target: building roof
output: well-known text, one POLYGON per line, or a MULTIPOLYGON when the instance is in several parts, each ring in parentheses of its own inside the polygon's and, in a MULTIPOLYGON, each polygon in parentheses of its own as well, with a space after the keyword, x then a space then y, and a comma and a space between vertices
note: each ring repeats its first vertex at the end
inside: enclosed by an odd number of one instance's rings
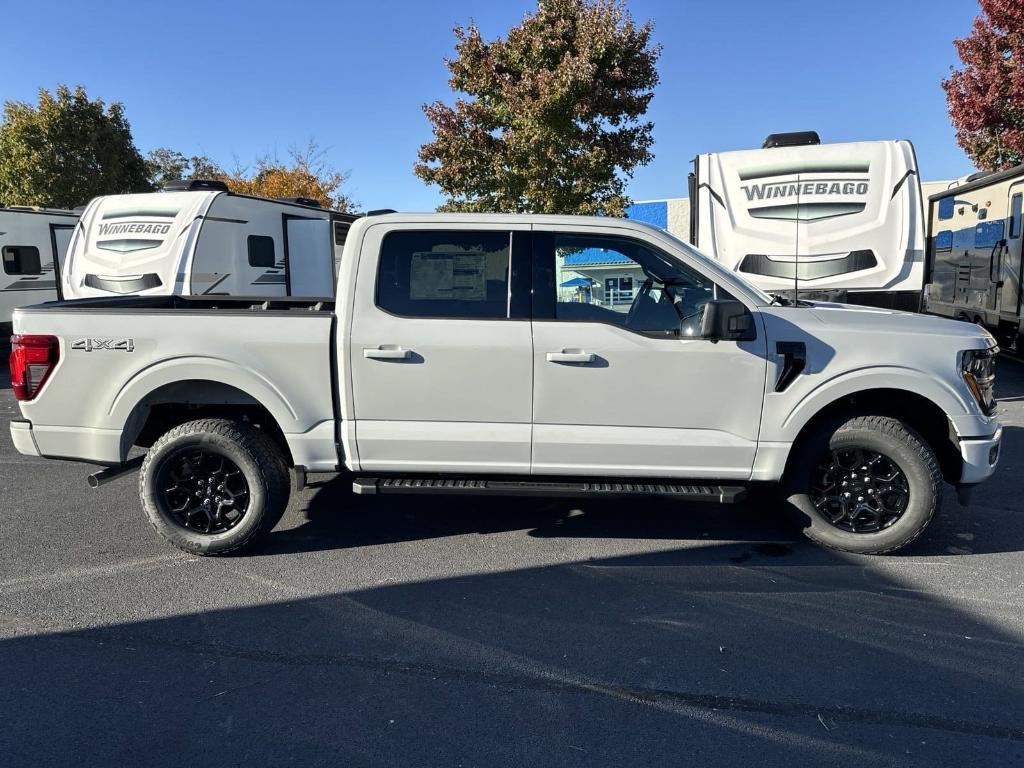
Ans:
POLYGON ((562 261, 564 266, 622 265, 636 264, 633 260, 618 252, 604 249, 588 248, 567 254, 562 261))
POLYGON ((575 287, 588 286, 593 283, 590 279, 582 277, 578 277, 563 282, 559 285, 564 288, 575 287))

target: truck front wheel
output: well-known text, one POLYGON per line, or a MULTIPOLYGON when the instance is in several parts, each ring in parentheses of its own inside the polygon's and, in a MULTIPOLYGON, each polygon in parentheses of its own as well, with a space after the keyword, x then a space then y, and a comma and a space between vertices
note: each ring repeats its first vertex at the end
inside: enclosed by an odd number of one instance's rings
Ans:
POLYGON ((857 416, 823 425, 798 445, 784 480, 786 502, 810 539, 828 547, 853 553, 876 554, 892 552, 904 547, 921 535, 934 515, 941 497, 942 476, 934 451, 916 432, 898 419, 882 416, 857 416))
POLYGON ((264 432, 249 424, 223 419, 204 419, 181 424, 160 437, 148 451, 140 470, 139 490, 142 503, 151 524, 158 533, 177 548, 195 555, 218 555, 239 550, 273 528, 285 510, 291 488, 285 460, 280 449, 264 432))

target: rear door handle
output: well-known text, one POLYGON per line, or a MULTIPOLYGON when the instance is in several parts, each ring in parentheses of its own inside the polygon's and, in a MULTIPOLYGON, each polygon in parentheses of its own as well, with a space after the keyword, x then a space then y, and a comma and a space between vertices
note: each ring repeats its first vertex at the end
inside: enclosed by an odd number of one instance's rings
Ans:
POLYGON ((377 348, 363 348, 363 358, 374 359, 389 360, 406 359, 410 358, 412 353, 411 350, 398 347, 386 347, 382 346, 377 348))
POLYGON ((546 357, 547 362, 566 363, 592 363, 596 355, 582 351, 562 351, 560 352, 547 352, 546 357))

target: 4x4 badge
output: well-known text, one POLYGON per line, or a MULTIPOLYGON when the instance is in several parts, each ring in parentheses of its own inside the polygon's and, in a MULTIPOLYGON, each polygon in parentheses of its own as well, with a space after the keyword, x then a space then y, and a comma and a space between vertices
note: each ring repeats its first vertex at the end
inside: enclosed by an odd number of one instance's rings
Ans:
POLYGON ((96 350, 109 350, 130 352, 134 352, 134 339, 130 338, 113 339, 107 338, 85 338, 72 341, 71 350, 80 350, 88 352, 96 350))

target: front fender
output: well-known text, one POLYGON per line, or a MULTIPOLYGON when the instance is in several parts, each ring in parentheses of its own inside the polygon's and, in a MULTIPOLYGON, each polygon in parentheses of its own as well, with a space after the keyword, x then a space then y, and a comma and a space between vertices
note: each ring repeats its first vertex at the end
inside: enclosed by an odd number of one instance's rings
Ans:
POLYGON ((801 431, 813 417, 829 405, 846 397, 870 390, 892 389, 903 390, 928 399, 957 423, 957 418, 974 413, 966 391, 960 392, 951 383, 915 369, 893 366, 879 366, 840 373, 823 381, 816 381, 817 376, 800 377, 788 391, 780 393, 769 392, 766 398, 761 440, 788 443, 794 441, 801 431))

